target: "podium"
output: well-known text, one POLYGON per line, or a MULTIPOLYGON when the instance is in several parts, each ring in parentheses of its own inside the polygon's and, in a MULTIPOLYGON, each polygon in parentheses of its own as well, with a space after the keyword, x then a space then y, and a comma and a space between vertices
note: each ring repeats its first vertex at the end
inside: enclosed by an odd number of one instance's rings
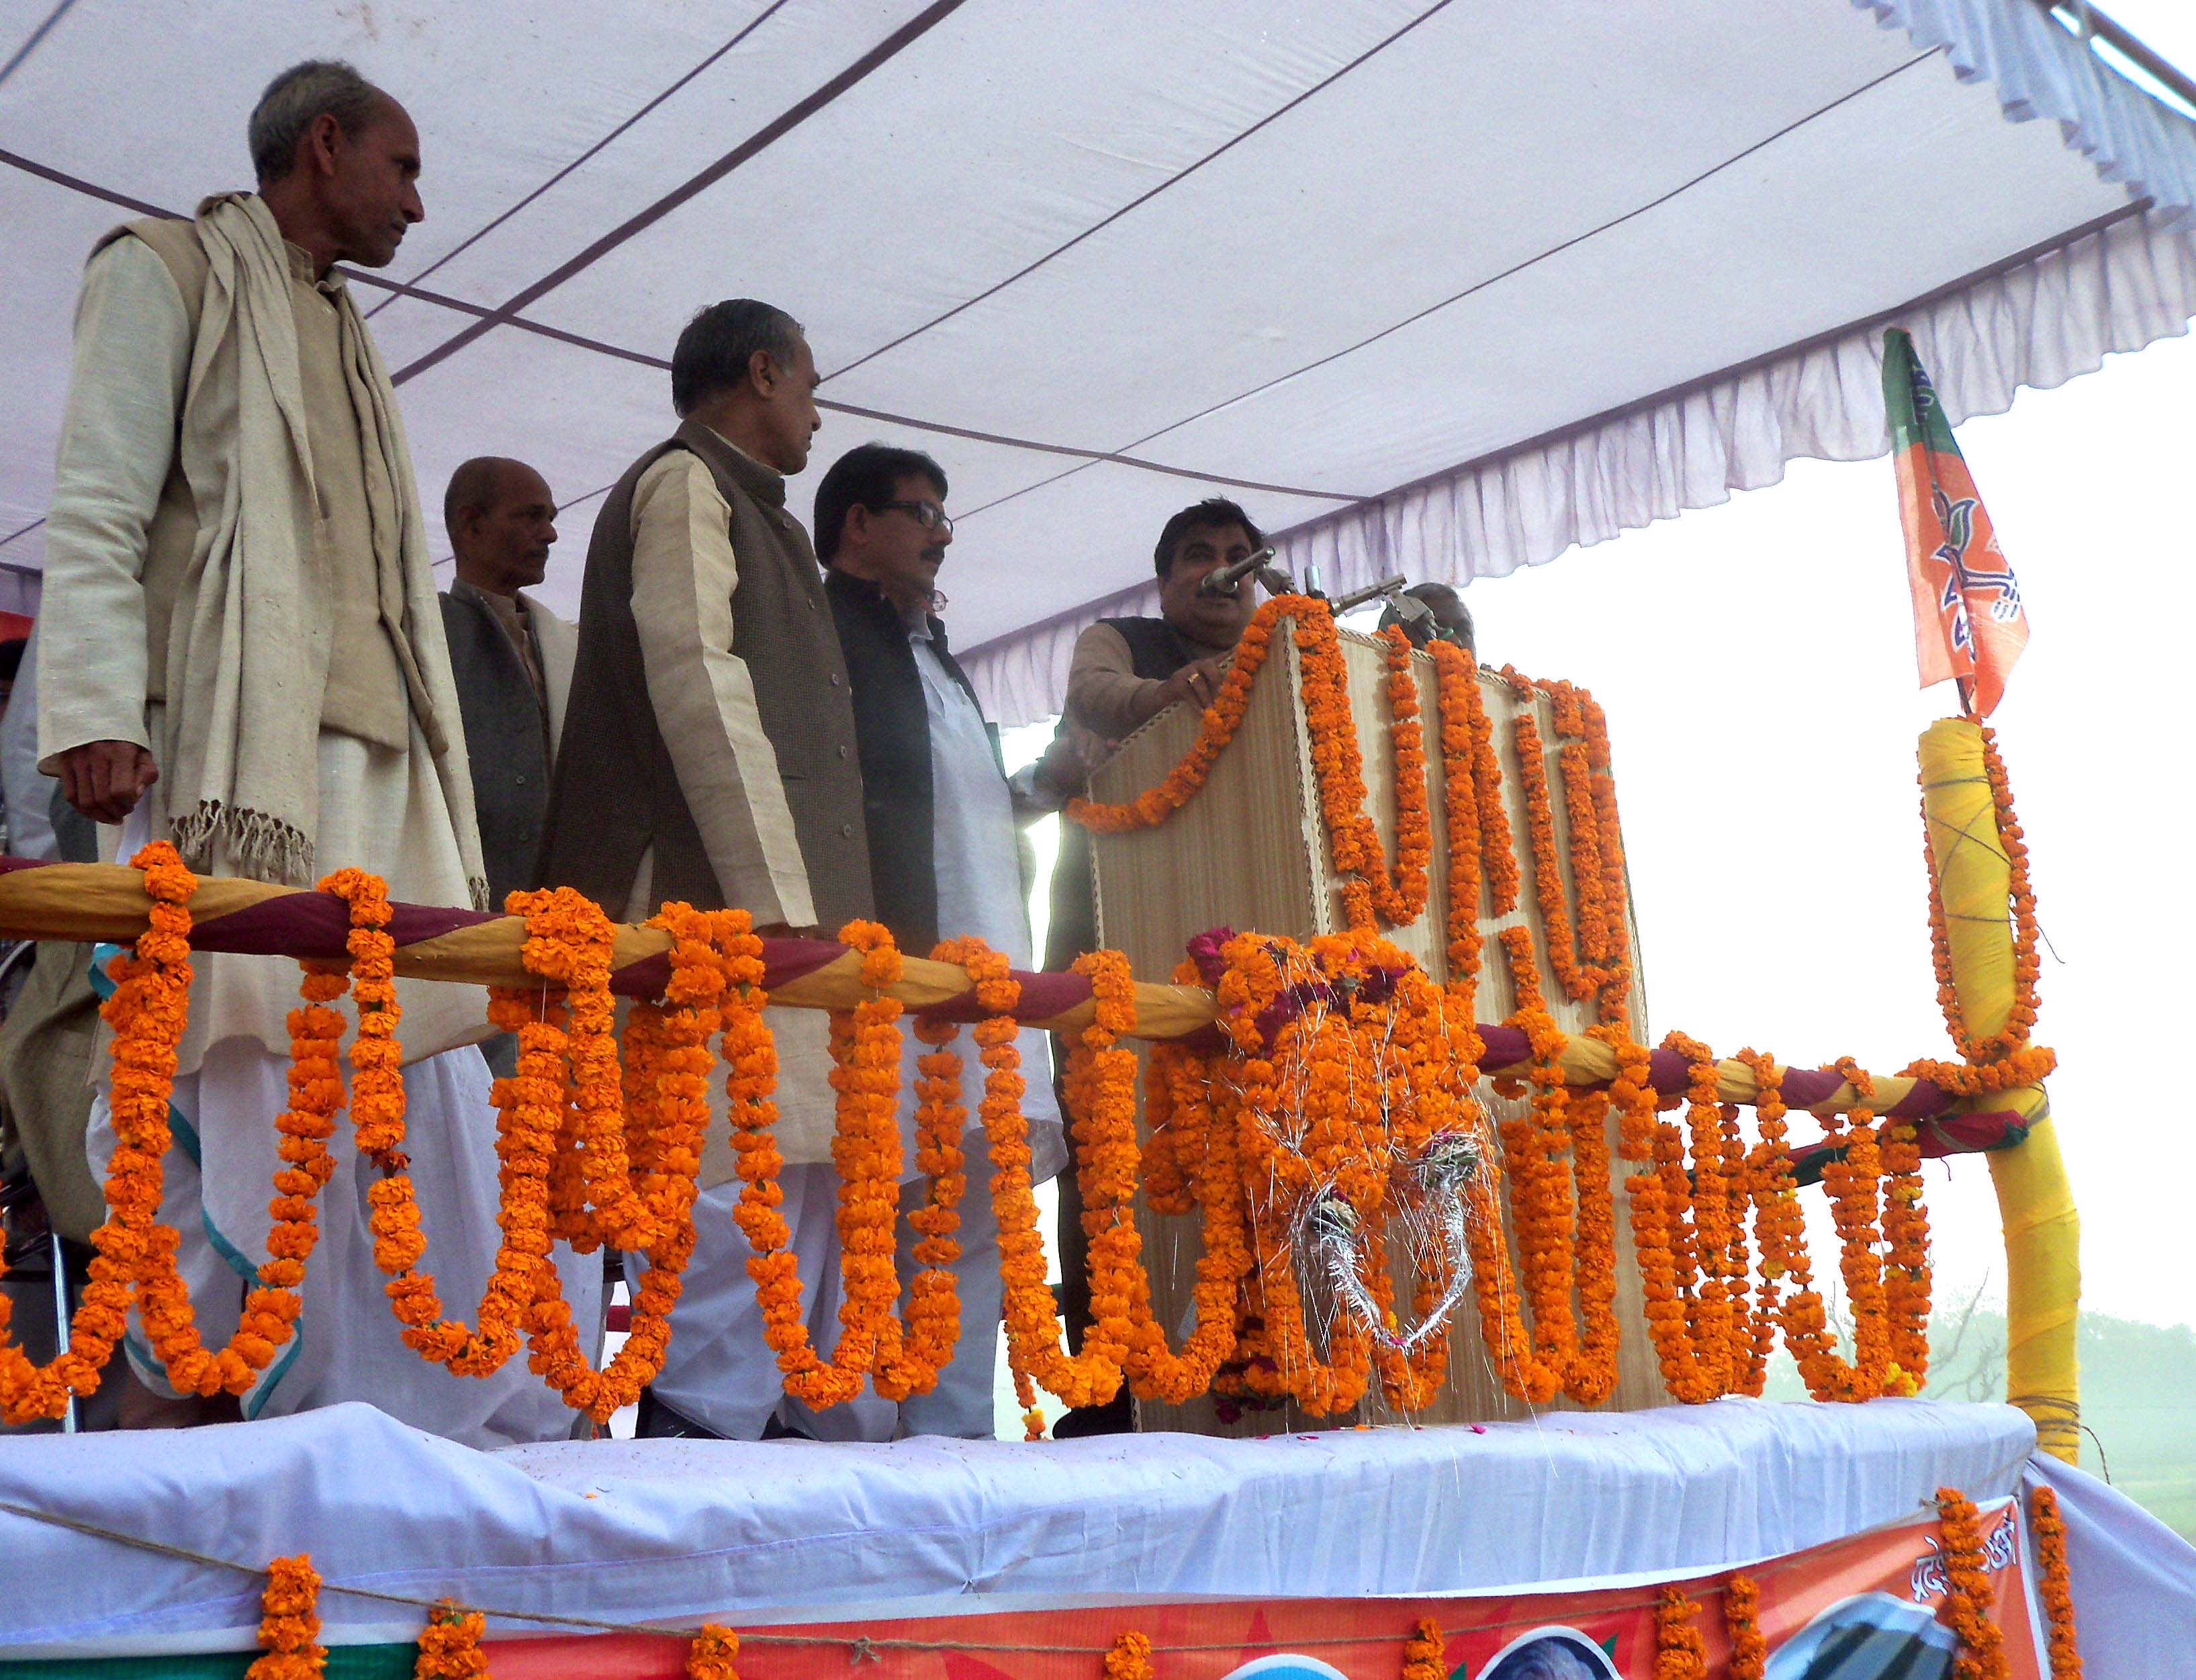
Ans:
MULTIPOLYGON (((1213 765, 1205 786, 1167 821, 1151 829, 1092 837, 1101 944, 1124 952, 1140 977, 1169 979, 1192 936, 1217 926, 1308 938, 1347 925, 1315 782, 1303 702, 1301 655, 1279 625, 1237 735, 1213 765)), ((1528 706, 1536 713, 1549 786, 1559 787, 1557 736, 1547 697, 1523 696, 1491 672, 1478 675, 1499 756, 1512 840, 1524 883, 1513 913, 1497 920, 1481 904, 1480 927, 1489 941, 1477 992, 1481 1023, 1501 1022, 1516 1007, 1511 978, 1493 939, 1500 927, 1532 926, 1543 994, 1558 1025, 1569 1034, 1592 1024, 1590 1008, 1569 1002, 1546 961, 1512 721, 1528 706)), ((1346 629, 1339 633, 1371 815, 1391 866, 1395 844, 1395 771, 1384 644, 1346 629)), ((1449 900, 1439 716, 1433 661, 1421 652, 1411 661, 1420 701, 1433 843, 1427 906, 1413 924, 1381 930, 1432 976, 1448 978, 1443 934, 1449 900)), ((1644 1323, 1613 1115, 1607 1121, 1615 1192, 1618 1371, 1615 1389, 1598 1410, 1633 1411, 1670 1401, 1644 1323)), ((1534 1411, 1505 1392, 1482 1340, 1477 1313, 1468 1297, 1454 1313, 1448 1381, 1417 1422, 1465 1423, 1525 1417, 1534 1411)), ((1183 704, 1160 714, 1129 738, 1092 780, 1092 799, 1123 802, 1160 782, 1198 737, 1199 715, 1183 704)), ((1292 1403, 1224 1421, 1211 1396, 1179 1406, 1140 1402, 1141 1428, 1249 1435, 1295 1427, 1395 1421, 1374 1387, 1351 1416, 1303 1420, 1292 1403)), ((1188 1314, 1199 1238, 1196 1221, 1139 1211, 1158 1319, 1174 1331, 1188 1314)), ((1650 1042, 1629 898, 1622 909, 1634 958, 1630 1013, 1633 1037, 1650 1042)), ((1552 799, 1566 900, 1576 911, 1563 800, 1552 799)), ((1494 1124, 1523 1108, 1482 1082, 1477 1092, 1494 1124)), ((1580 1409, 1560 1396, 1546 1410, 1580 1409)))

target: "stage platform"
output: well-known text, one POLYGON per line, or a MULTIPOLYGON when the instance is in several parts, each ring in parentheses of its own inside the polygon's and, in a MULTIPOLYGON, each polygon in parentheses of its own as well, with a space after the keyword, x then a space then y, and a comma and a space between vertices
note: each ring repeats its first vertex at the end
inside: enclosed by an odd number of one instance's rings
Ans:
POLYGON ((413 1638, 418 1612, 335 1591, 340 1587, 619 1625, 821 1621, 850 1613, 933 1615, 1136 1598, 1419 1596, 1706 1570, 1786 1554, 1916 1515, 1940 1484, 1983 1499, 2017 1491, 2033 1446, 2030 1422, 2012 1407, 1887 1400, 1852 1407, 1732 1400, 1626 1415, 1555 1414, 1520 1424, 1351 1430, 1234 1440, 1163 1434, 1032 1445, 918 1440, 883 1446, 603 1441, 476 1452, 419 1434, 365 1406, 185 1432, 0 1440, 0 1659, 248 1648, 258 1619, 259 1571, 271 1557, 308 1551, 327 1582, 319 1606, 329 1645, 413 1638), (240 1565, 233 1569, 122 1544, 90 1528, 240 1565))

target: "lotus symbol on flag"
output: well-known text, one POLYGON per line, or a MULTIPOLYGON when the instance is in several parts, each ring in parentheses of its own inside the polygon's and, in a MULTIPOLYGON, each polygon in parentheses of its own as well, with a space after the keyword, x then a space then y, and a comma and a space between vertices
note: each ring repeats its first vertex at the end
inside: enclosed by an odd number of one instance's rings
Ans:
POLYGON ((2029 634, 2016 578, 2000 548, 1992 523, 1952 434, 1942 399, 1918 361, 1910 335, 1893 327, 1886 332, 1883 382, 1915 617, 1917 661, 1922 687, 1951 679, 1960 683, 1963 708, 1985 718, 1994 709, 2029 634))
POLYGON ((2022 610, 2017 580, 2012 570, 2004 565, 1994 536, 1988 540, 1987 553, 1999 557, 2002 564, 1996 569, 1969 566, 1965 555, 1973 540, 1978 499, 1966 496, 1955 500, 1940 488, 1933 490, 1933 505, 1946 540, 1934 550, 1933 557, 1948 567, 1939 602, 1939 611, 1948 615, 1953 646, 1972 656, 1975 642, 1968 614, 1972 599, 1987 598, 1989 615, 1996 621, 2008 624, 2020 617, 2022 610))

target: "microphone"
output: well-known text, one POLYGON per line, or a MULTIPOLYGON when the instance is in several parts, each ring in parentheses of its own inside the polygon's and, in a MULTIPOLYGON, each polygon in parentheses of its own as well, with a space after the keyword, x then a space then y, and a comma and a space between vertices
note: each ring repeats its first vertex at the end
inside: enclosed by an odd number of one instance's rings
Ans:
POLYGON ((1199 583, 1196 594, 1203 598, 1234 597, 1242 580, 1266 567, 1274 557, 1274 547, 1268 546, 1239 561, 1209 572, 1199 583))

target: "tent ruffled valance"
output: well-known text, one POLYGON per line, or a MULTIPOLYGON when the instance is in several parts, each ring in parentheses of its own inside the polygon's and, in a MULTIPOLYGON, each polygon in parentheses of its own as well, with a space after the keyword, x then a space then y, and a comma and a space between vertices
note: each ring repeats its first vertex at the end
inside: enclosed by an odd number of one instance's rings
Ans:
MULTIPOLYGON (((2196 127, 2116 75, 2039 6, 1996 0, 1853 0, 1921 49, 1942 50, 1961 80, 1988 80, 2008 121, 2055 121, 2066 144, 2130 195, 2126 209, 2040 251, 2028 251, 1817 340, 1643 401, 1286 531, 1277 542, 1282 563, 1340 593, 1397 573, 1461 585, 1548 562, 1565 552, 1779 480, 1793 459, 1861 461, 1888 449, 1880 375, 1883 326, 1907 326, 1955 422, 2007 411, 2020 388, 2049 389, 2101 367, 2105 356, 2185 332, 2196 310, 2196 127)), ((968 665, 990 713, 1008 723, 1029 722, 1057 709, 1075 637, 1098 617, 1156 612, 1157 591, 1143 586, 976 651, 968 665)))

